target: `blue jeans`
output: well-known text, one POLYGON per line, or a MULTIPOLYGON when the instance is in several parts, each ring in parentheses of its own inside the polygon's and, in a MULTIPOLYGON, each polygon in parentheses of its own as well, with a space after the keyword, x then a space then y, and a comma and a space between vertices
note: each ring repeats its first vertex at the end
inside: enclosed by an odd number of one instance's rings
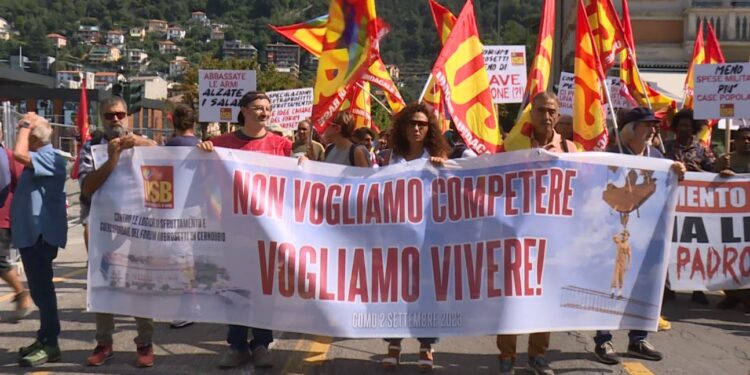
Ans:
POLYGON ((31 247, 19 249, 22 261, 27 277, 27 282, 32 299, 39 311, 40 321, 40 328, 37 332, 37 341, 49 346, 58 346, 58 338, 60 331, 60 326, 55 289, 53 281, 53 270, 52 263, 58 252, 58 248, 47 243, 40 236, 36 244, 31 247))
POLYGON ((273 335, 272 330, 235 325, 229 325, 227 336, 227 341, 234 350, 253 350, 261 346, 268 347, 271 342, 273 342, 273 335), (248 329, 252 329, 253 339, 248 345, 248 329))
MULTIPOLYGON (((629 343, 632 344, 647 338, 648 332, 640 330, 631 330, 628 334, 629 339, 629 343)), ((597 331, 596 335, 594 339, 596 345, 599 346, 603 344, 608 341, 612 341, 612 335, 610 331, 597 331)))

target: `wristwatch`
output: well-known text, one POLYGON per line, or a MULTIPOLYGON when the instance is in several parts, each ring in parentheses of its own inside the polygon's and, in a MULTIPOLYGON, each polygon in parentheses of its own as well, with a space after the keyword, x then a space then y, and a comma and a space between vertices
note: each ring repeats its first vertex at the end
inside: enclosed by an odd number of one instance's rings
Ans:
POLYGON ((30 123, 27 121, 23 121, 19 123, 19 128, 26 128, 26 129, 30 128, 30 123))

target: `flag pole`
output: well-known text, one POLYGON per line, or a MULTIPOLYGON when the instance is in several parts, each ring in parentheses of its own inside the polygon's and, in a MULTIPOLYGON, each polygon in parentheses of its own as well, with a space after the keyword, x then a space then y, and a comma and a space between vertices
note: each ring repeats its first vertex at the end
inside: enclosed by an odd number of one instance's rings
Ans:
POLYGON ((426 96, 427 89, 428 89, 433 78, 433 74, 431 72, 423 89, 424 90, 422 90, 418 100, 418 103, 421 103, 423 101, 425 94, 426 96))
POLYGON ((393 115, 392 111, 380 100, 375 96, 369 90, 365 90, 365 89, 360 82, 355 82, 356 85, 364 91, 368 93, 369 96, 373 99, 382 107, 387 111, 389 115, 393 115))
POLYGON ((608 107, 612 116, 612 120, 614 125, 615 136, 618 147, 619 153, 623 154, 623 149, 619 134, 619 132, 616 115, 613 104, 612 103, 610 91, 606 79, 602 81, 604 89, 608 104, 608 107))
MULTIPOLYGON (((636 60, 635 59, 635 55, 633 50, 628 46, 627 51, 630 55, 633 61, 633 65, 640 82, 640 83, 645 95, 645 99, 649 110, 653 112, 653 108, 645 82, 642 76, 636 60)), ((656 135, 659 140, 659 149, 664 155, 666 152, 660 132, 657 132, 656 135)))

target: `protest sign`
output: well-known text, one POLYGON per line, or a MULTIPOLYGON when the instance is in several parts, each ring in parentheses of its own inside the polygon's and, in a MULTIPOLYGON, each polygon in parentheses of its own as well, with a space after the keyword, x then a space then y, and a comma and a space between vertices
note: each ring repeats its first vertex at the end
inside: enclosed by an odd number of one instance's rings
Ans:
POLYGON ((527 80, 527 72, 525 50, 525 46, 517 46, 484 46, 483 50, 485 63, 490 83, 490 87, 493 103, 522 103, 527 80))
POLYGON ((266 92, 271 100, 273 109, 271 120, 272 124, 281 126, 283 129, 295 130, 300 121, 310 117, 312 112, 313 96, 313 88, 304 88, 298 89, 266 92))
MULTIPOLYGON (((575 78, 574 74, 567 72, 562 72, 560 78, 557 95, 560 101, 560 114, 573 116, 574 82, 575 78)), ((623 95, 622 83, 619 77, 607 77, 607 82, 613 106, 615 109, 622 108, 630 109, 636 106, 623 95)), ((607 104, 603 104, 603 109, 608 119, 612 119, 612 115, 607 104)))
POLYGON ((750 69, 750 63, 734 63, 730 64, 709 64, 695 65, 695 119, 735 119, 750 118, 750 69))
POLYGON ((256 72, 251 70, 199 70, 199 122, 235 122, 239 113, 239 102, 241 98, 246 92, 256 90, 256 72))
POLYGON ((717 174, 703 173, 687 173, 685 180, 680 182, 672 242, 669 270, 670 283, 672 290, 708 290, 712 291, 750 288, 750 202, 747 198, 750 191, 750 177, 745 176, 728 179, 719 178, 717 174))
POLYGON ((137 148, 125 151, 113 173, 92 198, 88 310, 134 316, 234 324, 340 337, 422 337, 603 329, 656 329, 665 279, 676 179, 670 171, 671 161, 601 153, 559 154, 530 150, 447 162, 449 168, 436 169, 427 159, 378 169, 356 168, 307 161, 300 167, 294 159, 220 148, 209 154, 193 148, 137 148), (124 200, 121 191, 133 191, 124 200))
POLYGON ((560 81, 558 86, 558 90, 557 94, 560 101, 560 114, 572 116, 573 112, 574 82, 575 78, 574 74, 567 72, 561 72, 560 81))

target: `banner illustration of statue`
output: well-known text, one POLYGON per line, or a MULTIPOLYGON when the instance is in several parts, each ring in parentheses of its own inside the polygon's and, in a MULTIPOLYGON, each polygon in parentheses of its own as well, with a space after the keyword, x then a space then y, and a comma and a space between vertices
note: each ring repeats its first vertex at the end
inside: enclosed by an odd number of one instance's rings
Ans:
MULTIPOLYGON (((639 218, 639 208, 656 192, 656 180, 653 176, 653 171, 631 169, 626 177, 624 186, 618 186, 613 183, 608 183, 602 198, 611 208, 619 213, 622 230, 613 236, 616 250, 616 255, 611 287, 611 298, 622 299, 625 276, 630 268, 632 256, 632 250, 629 242, 630 234, 627 229, 631 213, 635 211, 639 218)), ((618 167, 609 167, 614 172, 618 171, 618 167)))

